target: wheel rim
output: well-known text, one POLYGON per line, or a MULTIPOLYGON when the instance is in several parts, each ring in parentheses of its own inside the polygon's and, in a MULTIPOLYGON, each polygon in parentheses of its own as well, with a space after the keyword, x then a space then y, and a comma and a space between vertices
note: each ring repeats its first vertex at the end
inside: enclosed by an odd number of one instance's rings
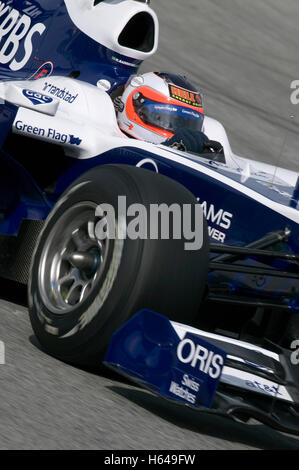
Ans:
POLYGON ((95 235, 96 204, 91 202, 83 202, 70 207, 57 221, 47 238, 42 252, 38 279, 40 292, 44 304, 49 311, 58 314, 64 314, 72 312, 83 304, 103 276, 107 263, 109 248, 109 239, 98 240, 95 235))

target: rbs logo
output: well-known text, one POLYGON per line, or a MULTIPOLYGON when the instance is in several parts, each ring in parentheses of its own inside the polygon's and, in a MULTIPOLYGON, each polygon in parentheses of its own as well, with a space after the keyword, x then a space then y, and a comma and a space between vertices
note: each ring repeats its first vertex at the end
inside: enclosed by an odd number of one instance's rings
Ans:
POLYGON ((49 97, 38 92, 32 91, 33 90, 24 89, 23 91, 23 95, 31 101, 34 105, 47 104, 52 102, 54 100, 53 99, 49 97))
POLYGON ((9 64, 9 68, 13 71, 17 71, 21 69, 26 65, 32 54, 33 50, 33 39, 35 35, 41 36, 47 28, 43 23, 37 23, 32 26, 32 20, 28 15, 24 14, 23 15, 17 10, 6 4, 6 2, 0 1, 0 64, 9 64), (22 48, 23 53, 23 57, 19 57, 15 58, 20 47, 22 48))
POLYGON ((210 351, 206 348, 198 344, 196 344, 190 339, 186 338, 179 343, 177 350, 177 354, 178 358, 181 362, 185 364, 190 364, 194 368, 199 368, 199 370, 205 374, 209 375, 212 379, 216 379, 220 376, 224 362, 224 358, 220 354, 216 354, 214 351, 210 351))

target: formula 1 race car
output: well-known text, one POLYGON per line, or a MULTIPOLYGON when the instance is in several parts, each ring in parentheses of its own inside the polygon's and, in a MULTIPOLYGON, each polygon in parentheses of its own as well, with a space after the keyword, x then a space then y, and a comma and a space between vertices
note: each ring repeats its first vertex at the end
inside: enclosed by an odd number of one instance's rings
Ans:
POLYGON ((0 277, 28 285, 28 302, 32 327, 42 347, 50 354, 64 361, 80 365, 97 366, 103 361, 153 391, 186 404, 244 421, 253 417, 279 430, 299 434, 299 174, 234 155, 224 128, 218 121, 205 116, 205 134, 222 144, 222 153, 193 154, 164 146, 130 139, 119 130, 112 98, 137 72, 142 61, 154 54, 158 45, 158 18, 146 1, 128 0, 0 0, 0 142, 1 146, 0 201, 0 277), (189 232, 184 236, 153 236, 126 237, 128 225, 133 224, 136 232, 141 219, 135 218, 137 206, 145 209, 143 221, 149 228, 152 205, 161 209, 191 207, 189 232), (115 221, 107 217, 107 206, 114 210, 115 221), (100 238, 98 228, 111 235, 100 238))

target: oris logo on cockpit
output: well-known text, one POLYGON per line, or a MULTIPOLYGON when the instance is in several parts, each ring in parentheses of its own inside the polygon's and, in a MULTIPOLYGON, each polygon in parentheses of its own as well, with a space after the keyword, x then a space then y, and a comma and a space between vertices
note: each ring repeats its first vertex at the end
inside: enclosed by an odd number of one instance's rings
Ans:
POLYGON ((37 36, 42 36, 46 30, 46 26, 42 23, 38 23, 32 24, 32 18, 38 17, 41 12, 36 8, 32 11, 32 6, 25 7, 22 12, 19 11, 11 7, 9 2, 0 1, 0 64, 7 64, 12 71, 17 71, 22 69, 28 62, 33 52, 33 38, 37 36), (19 48, 22 48, 22 53, 18 54, 19 48))

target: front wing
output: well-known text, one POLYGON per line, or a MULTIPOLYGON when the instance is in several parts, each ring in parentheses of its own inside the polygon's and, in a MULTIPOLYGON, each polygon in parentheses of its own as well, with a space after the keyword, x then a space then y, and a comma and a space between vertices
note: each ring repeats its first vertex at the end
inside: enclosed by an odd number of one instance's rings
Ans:
POLYGON ((114 334, 105 358, 105 364, 152 392, 172 401, 189 406, 198 411, 203 411, 225 416, 246 423, 252 418, 283 432, 299 435, 299 366, 295 360, 296 355, 270 344, 268 349, 238 340, 210 333, 170 321, 165 317, 144 309, 137 314, 114 334))

